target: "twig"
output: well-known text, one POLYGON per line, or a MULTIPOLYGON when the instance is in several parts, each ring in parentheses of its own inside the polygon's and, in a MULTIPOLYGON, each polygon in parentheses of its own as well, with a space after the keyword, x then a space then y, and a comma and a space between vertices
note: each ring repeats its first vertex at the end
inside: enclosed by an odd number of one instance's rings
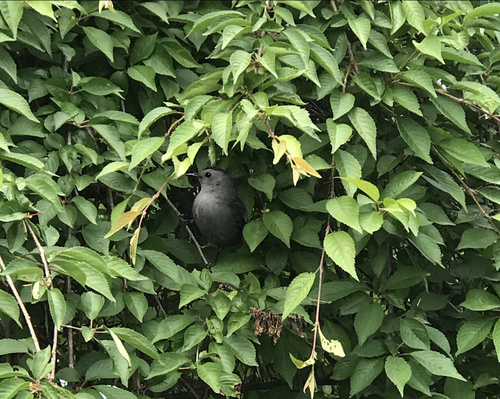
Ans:
POLYGON ((498 115, 492 114, 486 110, 479 106, 469 101, 462 98, 457 97, 450 94, 445 90, 441 89, 435 89, 435 91, 452 99, 455 101, 468 105, 474 108, 493 119, 497 122, 500 122, 500 118, 498 115))
MULTIPOLYGON (((27 323, 29 330, 35 346, 36 351, 41 351, 38 339, 32 323, 31 318, 24 304, 14 283, 10 275, 5 275, 8 284, 15 297, 27 323)), ((1 255, 0 256, 0 267, 3 271, 7 270, 5 264, 1 255)))
POLYGON ((184 120, 185 116, 183 114, 183 116, 170 125, 169 129, 168 130, 164 136, 164 138, 169 137, 176 125, 177 125, 184 120))
MULTIPOLYGON (((201 246, 198 242, 194 234, 191 229, 188 225, 185 225, 184 227, 188 233, 189 236, 192 241, 195 245, 199 253, 201 258, 205 264, 205 265, 209 265, 210 264, 206 258, 202 250, 201 246)), ((182 215, 180 212, 170 200, 167 196, 165 196, 166 200, 169 205, 174 211, 178 217, 182 217, 182 215)))
POLYGON ((157 295, 154 296, 154 297, 156 301, 161 313, 162 313, 163 317, 166 318, 168 316, 159 299, 157 295))
POLYGON ((195 398, 200 399, 202 399, 201 398, 193 387, 182 377, 181 376, 180 380, 189 390, 195 398))
POLYGON ((359 74, 359 69, 358 64, 354 56, 351 45, 349 41, 347 41, 347 48, 349 56, 349 62, 351 66, 351 63, 353 67, 356 74, 356 75, 359 74))
POLYGON ((52 280, 50 276, 50 271, 45 252, 42 245, 41 244, 29 223, 25 218, 24 222, 30 233, 37 247, 41 257, 43 266, 44 266, 44 272, 47 283, 48 290, 49 289, 53 288, 52 280))
POLYGON ((336 0, 330 0, 330 4, 331 4, 333 10, 336 12, 338 11, 335 1, 336 0))

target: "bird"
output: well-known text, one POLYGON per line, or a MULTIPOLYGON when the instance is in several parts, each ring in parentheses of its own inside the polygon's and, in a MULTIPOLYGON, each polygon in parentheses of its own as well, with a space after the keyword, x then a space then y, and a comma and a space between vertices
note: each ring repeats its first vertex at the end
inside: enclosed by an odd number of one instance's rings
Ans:
POLYGON ((205 240, 219 248, 229 247, 239 244, 242 238, 242 231, 245 223, 244 216, 245 208, 237 193, 235 183, 229 174, 223 169, 209 167, 197 173, 186 173, 186 175, 196 178, 200 185, 200 190, 194 200, 192 207, 192 213, 194 221, 200 233, 205 240))

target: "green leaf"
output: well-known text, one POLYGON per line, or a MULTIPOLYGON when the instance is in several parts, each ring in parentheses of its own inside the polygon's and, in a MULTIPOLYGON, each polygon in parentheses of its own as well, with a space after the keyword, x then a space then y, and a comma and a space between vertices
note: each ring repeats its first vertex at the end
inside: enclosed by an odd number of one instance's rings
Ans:
POLYGON ((358 133, 366 143, 374 159, 378 158, 377 157, 376 150, 376 139, 377 131, 375 123, 372 117, 362 108, 356 107, 347 114, 352 124, 358 133))
POLYGON ((413 41, 414 46, 422 53, 428 55, 437 59, 443 64, 445 63, 442 57, 441 53, 442 47, 442 43, 436 35, 431 34, 425 37, 420 43, 413 41))
POLYGON ((500 98, 496 92, 487 86, 482 84, 478 82, 472 82, 463 80, 463 81, 458 82, 453 85, 454 88, 462 90, 464 95, 464 98, 473 102, 481 106, 486 108, 490 113, 494 113, 497 108, 500 107, 500 98))
POLYGON ((16 84, 17 82, 17 66, 15 62, 8 51, 1 47, 0 50, 0 68, 4 70, 10 77, 16 84))
POLYGON ((0 149, 0 159, 15 163, 26 167, 32 169, 40 171, 44 170, 45 166, 43 162, 32 156, 27 154, 9 152, 1 151, 0 149))
POLYGON ((258 246, 266 237, 269 231, 264 224, 263 220, 257 219, 249 222, 244 226, 243 231, 243 235, 245 240, 249 247, 252 253, 258 246))
POLYGON ((121 88, 113 83, 109 80, 101 77, 89 77, 91 78, 82 79, 81 83, 81 87, 83 91, 96 95, 101 96, 112 94, 116 94, 118 97, 123 98, 120 93, 124 91, 121 88))
POLYGON ((500 320, 497 320, 494 327, 492 335, 496 353, 497 354, 497 358, 500 362, 500 320))
POLYGON ((389 4, 391 19, 392 25, 391 34, 393 34, 397 31, 402 27, 406 20, 406 17, 402 6, 402 2, 400 1, 391 1, 389 4))
POLYGON ((73 204, 78 208, 78 209, 91 223, 96 224, 97 212, 97 210, 93 203, 81 196, 77 196, 73 197, 73 204))
POLYGON ((415 1, 402 1, 401 3, 407 22, 421 33, 426 33, 424 26, 425 13, 422 7, 418 1, 414 2, 415 1))
POLYGON ((17 39, 18 27, 20 22, 23 15, 23 4, 19 2, 0 2, 0 10, 2 15, 4 19, 11 31, 15 39, 17 39))
POLYGON ((465 378, 460 375, 453 364, 452 360, 445 356, 435 351, 426 350, 422 351, 411 352, 410 355, 419 363, 423 366, 434 375, 454 378, 460 380, 465 381, 465 378))
POLYGON ((206 362, 206 363, 198 365, 196 369, 197 373, 201 380, 202 380, 218 395, 220 391, 220 379, 222 370, 219 364, 214 363, 210 362, 206 362))
POLYGON ((167 374, 177 370, 185 364, 190 362, 189 358, 183 354, 171 352, 167 352, 159 355, 153 362, 151 366, 147 379, 150 379, 158 376, 167 374))
MULTIPOLYGON (((305 69, 309 61, 310 51, 310 47, 306 38, 307 37, 306 33, 302 32, 302 31, 291 26, 289 26, 282 32, 288 39, 292 46, 296 49, 298 54, 302 60, 305 69)), ((297 65, 298 69, 302 69, 302 67, 297 65)))
POLYGON ((290 217, 281 211, 272 211, 270 212, 264 213, 263 219, 264 225, 269 231, 272 234, 283 242, 290 248, 290 237, 292 233, 293 229, 293 223, 290 217))
POLYGON ((109 146, 114 149, 123 161, 125 161, 125 147, 124 143, 120 138, 120 134, 116 127, 111 125, 97 124, 92 126, 102 137, 109 146))
POLYGON ((3 379, 0 383, 0 397, 7 399, 14 398, 18 392, 23 391, 28 391, 30 387, 30 380, 27 381, 21 378, 16 378, 9 378, 3 379))
POLYGON ((144 160, 149 157, 157 150, 158 150, 165 140, 163 137, 149 137, 151 138, 146 138, 139 141, 133 146, 132 153, 131 162, 129 166, 129 170, 131 170, 144 160))
POLYGON ((332 119, 327 119, 326 123, 327 129, 329 136, 332 149, 331 152, 332 154, 336 152, 338 148, 347 142, 350 138, 352 134, 352 129, 349 125, 343 124, 338 124, 334 123, 332 119))
POLYGON ((430 339, 427 331, 424 325, 419 321, 410 317, 406 317, 400 321, 400 330, 401 338, 405 344, 414 349, 424 349, 422 350, 430 349, 430 339))
POLYGON ((387 197, 392 198, 396 198, 404 191, 409 188, 419 179, 423 172, 405 171, 393 177, 392 177, 388 184, 383 191, 381 195, 382 199, 387 197))
POLYGON ((143 335, 134 330, 127 328, 118 327, 114 327, 109 330, 122 340, 129 344, 133 347, 145 354, 154 359, 158 359, 158 353, 156 347, 143 335))
MULTIPOLYGON (((353 77, 353 82, 368 94, 374 98, 377 102, 381 100, 381 94, 374 80, 367 72, 361 72, 353 77)), ((362 108, 355 108, 356 111, 362 108)))
POLYGON ((239 77, 247 68, 251 62, 252 54, 246 52, 242 50, 236 50, 231 54, 230 59, 230 64, 233 77, 233 82, 235 85, 239 77))
POLYGON ((312 58, 332 76, 339 85, 343 85, 343 77, 338 66, 338 64, 335 58, 330 51, 324 48, 313 42, 309 43, 311 51, 312 58))
POLYGON ((116 161, 108 164, 96 175, 95 179, 97 180, 101 177, 107 174, 126 169, 128 169, 128 168, 130 164, 129 162, 120 161, 116 161))
POLYGON ((365 50, 366 50, 366 46, 369 36, 370 36, 371 26, 370 20, 365 18, 359 17, 354 18, 348 18, 348 22, 349 26, 353 32, 359 39, 365 50))
POLYGON ((417 156, 431 164, 433 163, 430 154, 431 143, 430 136, 426 129, 409 117, 400 117, 396 119, 398 128, 400 135, 417 156))
POLYGON ((81 296, 80 302, 83 310, 86 316, 91 320, 95 320, 99 314, 99 313, 104 305, 105 301, 104 297, 100 295, 93 292, 84 292, 81 296))
POLYGON ((236 313, 232 314, 228 321, 227 326, 227 336, 229 337, 235 332, 239 330, 249 322, 251 318, 252 317, 250 313, 243 313, 239 312, 241 313, 236 313))
POLYGON ((142 120, 139 125, 138 132, 138 137, 140 140, 142 133, 147 129, 155 122, 161 118, 171 114, 175 113, 175 111, 167 107, 158 107, 153 109, 146 114, 142 120))
POLYGON ((408 110, 420 116, 423 116, 422 112, 421 112, 419 103, 417 97, 413 91, 409 88, 405 86, 399 85, 392 86, 394 100, 399 104, 408 110))
POLYGON ((60 329, 61 325, 63 322, 66 312, 66 302, 62 293, 58 288, 53 288, 47 291, 48 296, 48 300, 50 312, 54 323, 57 329, 60 329))
POLYGON ((129 15, 122 11, 114 9, 114 10, 107 9, 92 13, 89 15, 91 16, 102 18, 114 22, 120 26, 128 28, 136 33, 140 33, 140 31, 135 25, 132 19, 129 15))
POLYGON ((370 197, 373 201, 378 202, 380 195, 378 188, 376 186, 369 182, 364 180, 347 177, 341 177, 341 179, 346 181, 354 185, 361 190, 370 197))
POLYGON ((207 336, 208 332, 202 325, 198 324, 194 324, 187 328, 184 334, 184 341, 181 350, 183 352, 187 351, 192 348, 201 343, 207 336))
POLYGON ((295 308, 301 304, 303 300, 307 297, 311 289, 316 277, 315 273, 307 272, 300 274, 293 279, 286 291, 284 307, 282 316, 282 320, 286 319, 295 308))
MULTIPOLYGON (((224 10, 222 11, 213 11, 201 16, 196 20, 191 29, 187 34, 188 37, 193 33, 198 32, 202 32, 211 25, 213 21, 229 18, 227 17, 239 17, 244 18, 245 16, 244 14, 238 11, 230 10, 224 10)), ((219 391, 214 391, 217 393, 219 391)))
POLYGON ((228 146, 232 128, 233 126, 232 113, 218 113, 214 115, 212 121, 212 125, 211 127, 212 133, 211 137, 215 142, 223 151, 225 155, 228 155, 228 146))
POLYGON ((465 301, 460 305, 470 310, 477 311, 483 311, 495 309, 500 308, 500 298, 492 293, 478 289, 471 289, 467 294, 465 301))
MULTIPOLYGON (((393 73, 399 73, 400 71, 396 64, 392 59, 392 56, 390 57, 377 53, 372 53, 361 61, 359 64, 367 68, 384 72, 393 73)), ((377 93, 376 100, 380 99, 381 95, 377 93)))
POLYGON ((134 65, 143 60, 144 60, 150 56, 155 48, 158 33, 156 33, 149 35, 140 36, 135 42, 131 53, 130 60, 130 64, 134 65))
POLYGON ((431 76, 426 72, 422 70, 416 69, 411 69, 401 73, 399 75, 405 82, 410 83, 425 90, 429 94, 433 97, 438 97, 434 89, 433 82, 431 76))
POLYGON ((21 327, 21 324, 19 320, 20 313, 19 306, 15 298, 6 292, 0 289, 0 312, 8 316, 13 320, 21 327))
POLYGON ((466 119, 465 112, 462 106, 457 102, 447 97, 439 94, 436 98, 430 97, 431 102, 432 102, 439 112, 458 127, 467 133, 471 135, 471 130, 467 124, 466 119))
POLYGON ((209 298, 209 302, 217 317, 221 320, 223 320, 229 311, 231 307, 231 301, 225 293, 221 291, 217 291, 217 293, 209 298))
POLYGON ((158 327, 156 335, 152 342, 154 343, 164 339, 168 339, 177 333, 183 330, 194 322, 198 317, 191 315, 173 315, 169 316, 162 320, 158 327))
POLYGON ((37 351, 34 355, 30 366, 33 376, 36 380, 39 380, 46 376, 50 371, 51 367, 48 368, 51 355, 51 350, 50 345, 42 349, 37 351))
POLYGON ((483 228, 472 228, 465 231, 462 236, 459 244, 457 250, 469 248, 475 248, 482 249, 487 247, 496 242, 499 238, 498 234, 494 231, 489 229, 483 228))
POLYGON ((455 357, 472 349, 478 345, 483 342, 490 332, 494 322, 494 318, 484 317, 477 320, 467 321, 461 326, 457 334, 457 351, 455 357))
POLYGON ((243 337, 232 334, 230 337, 224 337, 224 345, 229 347, 234 355, 243 363, 249 366, 258 366, 256 359, 256 352, 254 344, 248 339, 243 337))
POLYGON ((59 210, 63 209, 62 208, 61 201, 59 197, 59 188, 55 182, 49 177, 42 173, 37 173, 29 176, 26 180, 26 186, 30 189, 35 192, 43 198, 47 200, 59 210))
POLYGON ((32 121, 39 123, 39 121, 35 115, 32 112, 27 101, 19 94, 15 92, 5 88, 0 88, 0 103, 6 107, 11 109, 27 118, 32 121))
POLYGON ((480 150, 474 144, 463 139, 453 138, 449 138, 440 141, 438 145, 444 152, 459 160, 460 161, 468 163, 482 166, 489 169, 490 165, 486 161, 480 150))
POLYGON ((401 397, 404 397, 404 387, 410 379, 412 375, 412 370, 408 363, 401 357, 391 356, 387 356, 385 363, 385 371, 388 378, 395 384, 398 389, 400 393, 401 397))
POLYGON ((276 184, 275 178, 269 174, 265 173, 266 174, 254 174, 249 177, 248 182, 252 187, 259 191, 264 192, 269 200, 271 201, 273 197, 273 191, 276 184))
POLYGON ((176 128, 170 137, 169 144, 166 154, 162 157, 162 161, 169 159, 173 154, 173 153, 178 147, 192 139, 206 127, 207 127, 204 123, 198 120, 188 120, 183 123, 176 128))
POLYGON ((355 102, 355 96, 349 93, 343 93, 340 91, 334 91, 330 97, 330 105, 332 110, 333 116, 333 121, 348 113, 353 107, 355 102))
POLYGON ((345 271, 355 279, 359 281, 355 268, 355 254, 356 256, 354 240, 348 233, 341 231, 330 233, 324 238, 324 246, 327 254, 339 267, 345 271))
POLYGON ((130 311, 137 319, 141 323, 143 322, 143 318, 146 313, 148 309, 148 303, 146 298, 144 294, 140 292, 125 292, 124 295, 124 300, 127 307, 130 311))
POLYGON ((426 173, 430 175, 435 179, 437 184, 432 184, 437 188, 450 195, 466 210, 467 208, 465 201, 465 194, 463 190, 453 179, 450 175, 443 171, 434 167, 429 167, 427 166, 423 168, 426 173))
POLYGON ((335 198, 331 199, 326 203, 326 207, 328 211, 335 219, 361 233, 361 228, 359 224, 359 206, 357 202, 352 197, 348 196, 342 196, 335 198))
POLYGON ((472 10, 467 12, 465 16, 463 21, 466 22, 472 19, 482 16, 490 16, 494 14, 500 14, 500 4, 496 3, 491 3, 489 4, 485 4, 475 8, 472 10))
POLYGON ((114 60, 113 55, 114 41, 113 37, 104 31, 96 28, 87 26, 83 26, 82 28, 90 42, 107 56, 112 63, 114 60))
POLYGON ((358 339, 358 345, 362 346, 371 335, 378 331, 381 326, 385 316, 385 312, 383 307, 379 304, 373 302, 363 307, 356 315, 354 322, 354 326, 358 339))
POLYGON ((156 73, 154 69, 148 66, 144 65, 135 65, 128 68, 127 71, 128 75, 133 79, 144 84, 145 86, 149 88, 155 92, 158 90, 157 89, 155 81, 156 73))
POLYGON ((373 359, 361 359, 355 367, 352 373, 350 384, 350 395, 351 397, 355 395, 370 385, 381 372, 384 368, 384 362, 382 358, 375 358, 373 359))
MULTIPOLYGON (((130 392, 121 388, 116 387, 107 385, 93 385, 93 388, 101 394, 101 398, 103 396, 107 399, 137 399, 137 396, 130 392)), ((88 398, 83 398, 86 399, 88 398)))

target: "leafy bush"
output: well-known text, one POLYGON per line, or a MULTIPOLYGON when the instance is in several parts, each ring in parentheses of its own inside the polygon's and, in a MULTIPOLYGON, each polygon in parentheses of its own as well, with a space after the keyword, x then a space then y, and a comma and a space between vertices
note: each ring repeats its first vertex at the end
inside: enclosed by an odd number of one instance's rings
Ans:
POLYGON ((101 398, 220 397, 279 398, 288 395, 322 398, 499 398, 500 309, 499 166, 500 3, 480 1, 198 1, 114 2, 80 1, 0 1, 0 147, 1 171, 0 398, 101 398), (242 245, 232 249, 204 248, 187 220, 194 193, 184 173, 211 165, 222 167, 234 177, 248 213, 242 245), (202 256, 215 265, 206 269, 202 256))

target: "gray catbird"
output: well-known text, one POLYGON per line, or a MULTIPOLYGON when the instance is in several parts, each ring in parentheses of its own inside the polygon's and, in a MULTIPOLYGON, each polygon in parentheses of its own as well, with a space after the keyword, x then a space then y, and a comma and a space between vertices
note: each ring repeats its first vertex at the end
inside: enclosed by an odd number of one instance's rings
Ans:
POLYGON ((209 242, 219 247, 225 247, 235 245, 239 243, 241 239, 244 222, 244 206, 237 194, 236 188, 232 178, 224 170, 215 168, 207 168, 197 173, 187 173, 188 176, 192 176, 196 178, 200 184, 200 190, 193 203, 192 210, 194 221, 202 236, 209 242))

